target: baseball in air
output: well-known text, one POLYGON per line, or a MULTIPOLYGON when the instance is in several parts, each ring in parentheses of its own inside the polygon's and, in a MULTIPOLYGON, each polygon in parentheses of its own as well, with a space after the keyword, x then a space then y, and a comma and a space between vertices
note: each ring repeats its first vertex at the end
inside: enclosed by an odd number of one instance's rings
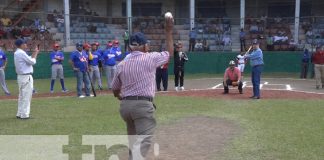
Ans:
POLYGON ((172 12, 168 12, 166 13, 165 14, 165 18, 173 18, 173 17, 171 13, 172 12))

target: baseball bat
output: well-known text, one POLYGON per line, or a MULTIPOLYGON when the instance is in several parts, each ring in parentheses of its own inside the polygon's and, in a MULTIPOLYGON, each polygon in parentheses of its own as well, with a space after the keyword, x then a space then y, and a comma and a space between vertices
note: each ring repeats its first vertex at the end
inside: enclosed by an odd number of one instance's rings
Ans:
POLYGON ((251 45, 245 54, 248 54, 252 48, 252 47, 251 45))
POLYGON ((89 71, 86 71, 90 82, 91 87, 94 97, 96 97, 96 93, 91 79, 90 76, 89 71))

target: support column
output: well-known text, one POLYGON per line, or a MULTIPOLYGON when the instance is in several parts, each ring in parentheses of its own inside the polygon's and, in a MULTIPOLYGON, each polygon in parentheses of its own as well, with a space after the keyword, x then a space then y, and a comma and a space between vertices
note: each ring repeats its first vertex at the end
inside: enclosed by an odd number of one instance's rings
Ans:
POLYGON ((127 23, 129 34, 132 34, 132 0, 127 0, 127 23))
POLYGON ((298 43, 299 37, 299 32, 300 16, 300 0, 296 0, 295 9, 295 17, 294 32, 294 39, 295 43, 298 43))
POLYGON ((244 27, 245 23, 244 25, 245 21, 245 0, 240 0, 240 28, 244 28, 244 27))
POLYGON ((190 0, 190 30, 195 27, 195 0, 190 0))
POLYGON ((65 46, 69 46, 70 44, 70 18, 69 7, 70 9, 69 4, 69 0, 63 0, 64 2, 64 16, 65 32, 65 46))

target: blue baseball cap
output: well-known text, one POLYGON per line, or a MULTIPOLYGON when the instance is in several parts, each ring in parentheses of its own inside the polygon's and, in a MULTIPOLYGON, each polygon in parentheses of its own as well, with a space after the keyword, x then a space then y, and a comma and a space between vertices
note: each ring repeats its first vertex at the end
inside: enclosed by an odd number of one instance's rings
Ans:
POLYGON ((22 39, 17 39, 15 42, 16 47, 17 46, 21 46, 22 44, 26 44, 26 41, 22 39))
POLYGON ((83 44, 81 43, 76 43, 76 48, 83 47, 83 44))
POLYGON ((252 44, 259 44, 259 41, 256 39, 255 38, 252 42, 252 44))
POLYGON ((133 45, 138 46, 147 44, 148 42, 144 34, 140 32, 136 32, 138 33, 133 33, 135 34, 131 35, 129 41, 130 39, 130 45, 133 45))

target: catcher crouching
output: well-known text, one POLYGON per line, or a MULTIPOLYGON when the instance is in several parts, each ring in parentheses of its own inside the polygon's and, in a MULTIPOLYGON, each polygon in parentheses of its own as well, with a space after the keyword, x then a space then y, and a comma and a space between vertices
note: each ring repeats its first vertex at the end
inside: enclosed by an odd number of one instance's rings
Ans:
POLYGON ((242 94, 243 94, 243 87, 242 89, 243 83, 241 81, 241 73, 239 69, 240 68, 235 67, 235 63, 232 59, 229 63, 229 67, 225 70, 224 76, 223 87, 224 85, 224 90, 223 94, 228 94, 229 92, 229 87, 227 86, 232 85, 234 87, 238 86, 239 93, 242 94))

